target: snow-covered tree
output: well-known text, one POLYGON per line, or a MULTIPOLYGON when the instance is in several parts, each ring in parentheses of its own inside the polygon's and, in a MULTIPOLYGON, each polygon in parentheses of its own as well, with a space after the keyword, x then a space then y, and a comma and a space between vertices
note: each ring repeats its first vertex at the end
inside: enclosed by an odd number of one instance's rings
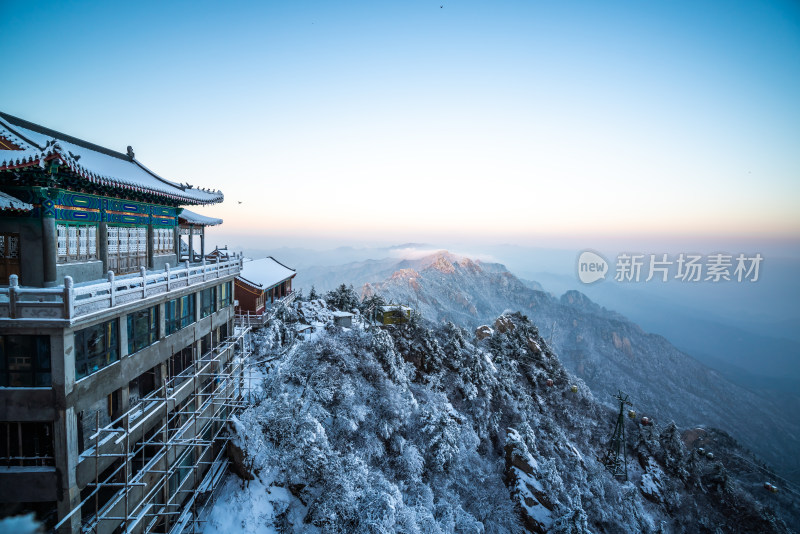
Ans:
POLYGON ((325 301, 331 306, 343 311, 351 311, 359 307, 359 298, 352 285, 348 286, 341 284, 341 285, 325 294, 325 301))

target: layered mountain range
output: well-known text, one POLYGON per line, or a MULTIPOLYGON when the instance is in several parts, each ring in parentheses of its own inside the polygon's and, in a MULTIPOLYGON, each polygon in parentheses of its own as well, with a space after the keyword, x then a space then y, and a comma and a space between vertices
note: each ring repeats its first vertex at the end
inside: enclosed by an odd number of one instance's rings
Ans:
MULTIPOLYGON (((800 460, 797 456, 800 422, 791 415, 800 403, 788 404, 786 398, 776 399, 733 383, 674 346, 664 337, 646 332, 622 315, 597 305, 580 292, 570 291, 558 298, 542 290, 540 286, 520 280, 500 264, 477 261, 443 252, 415 260, 405 260, 395 263, 393 271, 382 281, 363 284, 362 297, 378 293, 387 300, 409 304, 424 317, 435 322, 448 321, 474 329, 506 311, 519 311, 531 319, 567 368, 583 379, 601 401, 612 402, 611 394, 621 390, 630 395, 638 412, 661 421, 673 420, 681 427, 717 428, 728 432, 787 478, 796 479, 800 473, 800 460)), ((380 266, 385 271, 389 264, 380 266)))

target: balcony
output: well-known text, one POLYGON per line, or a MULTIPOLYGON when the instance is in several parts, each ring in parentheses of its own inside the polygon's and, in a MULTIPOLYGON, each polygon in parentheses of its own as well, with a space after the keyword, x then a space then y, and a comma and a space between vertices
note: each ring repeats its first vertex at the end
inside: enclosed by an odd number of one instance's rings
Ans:
POLYGON ((260 314, 248 312, 237 312, 235 319, 237 326, 246 327, 260 327, 266 325, 276 314, 281 307, 285 307, 291 304, 297 298, 297 293, 293 291, 289 291, 288 295, 280 299, 276 299, 274 302, 265 304, 265 310, 260 314))
POLYGON ((72 321, 87 315, 175 290, 202 284, 206 282, 238 274, 241 270, 242 255, 233 255, 227 258, 216 258, 214 262, 204 260, 200 263, 185 262, 179 268, 171 268, 168 264, 163 271, 148 271, 142 266, 138 274, 131 274, 117 277, 110 271, 106 279, 74 284, 70 276, 65 277, 63 286, 47 288, 18 286, 17 275, 10 276, 10 286, 0 289, 0 321, 9 320, 51 321, 56 320, 72 321))

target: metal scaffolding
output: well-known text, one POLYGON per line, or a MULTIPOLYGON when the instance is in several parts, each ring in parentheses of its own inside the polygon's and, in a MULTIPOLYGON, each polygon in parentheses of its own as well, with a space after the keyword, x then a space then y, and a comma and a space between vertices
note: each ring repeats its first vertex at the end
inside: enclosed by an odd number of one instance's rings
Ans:
POLYGON ((235 333, 200 355, 195 340, 192 344, 192 364, 177 374, 170 371, 161 380, 161 385, 107 425, 101 426, 98 412, 91 446, 81 453, 77 463, 94 462, 94 480, 82 488, 81 500, 56 526, 56 530, 66 525, 75 514, 81 513, 82 531, 95 533, 118 532, 166 533, 197 532, 214 500, 214 492, 226 471, 227 462, 226 449, 230 436, 225 424, 247 406, 252 386, 245 362, 253 351, 249 327, 237 327, 235 333))

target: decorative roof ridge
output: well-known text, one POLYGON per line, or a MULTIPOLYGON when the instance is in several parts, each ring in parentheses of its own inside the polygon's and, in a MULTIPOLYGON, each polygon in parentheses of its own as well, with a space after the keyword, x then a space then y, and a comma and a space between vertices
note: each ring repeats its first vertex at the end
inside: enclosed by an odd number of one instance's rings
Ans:
MULTIPOLYGON (((127 161, 131 160, 128 155, 113 150, 72 136, 37 124, 14 116, 4 112, 0 111, 0 115, 10 127, 16 126, 28 129, 47 136, 83 147, 110 156, 127 161)), ((27 141, 27 139, 14 130, 14 133, 27 141)), ((44 150, 35 143, 28 141, 32 145, 44 150)))
POLYGON ((40 156, 40 152, 33 154, 29 151, 12 151, 15 153, 12 157, 5 159, 0 159, 0 165, 8 164, 11 167, 24 166, 33 164, 39 160, 40 156))
POLYGON ((38 145, 16 131, 8 121, 3 119, 2 115, 5 115, 0 111, 0 126, 2 126, 4 131, 3 136, 10 139, 9 140, 20 147, 27 145, 23 150, 32 150, 30 149, 43 150, 38 145))
POLYGON ((264 284, 258 283, 250 280, 240 275, 242 274, 239 274, 235 277, 249 284, 254 287, 262 288, 263 289, 264 288, 264 284))
POLYGON ((188 184, 179 183, 173 182, 162 177, 152 171, 140 162, 135 157, 131 157, 130 160, 131 161, 143 170, 155 178, 163 183, 182 190, 182 191, 186 191, 186 189, 195 189, 211 193, 217 193, 221 197, 220 201, 224 200, 224 196, 220 190, 213 190, 202 188, 196 188, 188 184))
POLYGON ((271 259, 283 267, 296 273, 296 269, 294 269, 290 267, 287 266, 270 255, 271 256, 266 256, 271 259))
POLYGON ((57 158, 73 173, 92 182, 135 191, 150 192, 180 202, 195 205, 203 205, 224 202, 224 196, 221 191, 208 189, 170 181, 158 175, 136 160, 132 149, 128 146, 128 155, 71 136, 0 111, 0 132, 8 132, 11 141, 20 145, 25 145, 25 149, 20 151, 5 151, 0 166, 10 168, 37 165, 44 169, 47 161, 57 158), (166 191, 161 186, 143 185, 128 177, 107 172, 100 168, 79 162, 80 154, 75 155, 60 143, 71 145, 131 164, 154 180, 166 186, 166 191), (48 138, 43 146, 27 138, 19 129, 28 130, 48 138))
POLYGON ((0 211, 29 211, 33 210, 33 206, 30 204, 19 199, 11 194, 0 191, 0 211))

